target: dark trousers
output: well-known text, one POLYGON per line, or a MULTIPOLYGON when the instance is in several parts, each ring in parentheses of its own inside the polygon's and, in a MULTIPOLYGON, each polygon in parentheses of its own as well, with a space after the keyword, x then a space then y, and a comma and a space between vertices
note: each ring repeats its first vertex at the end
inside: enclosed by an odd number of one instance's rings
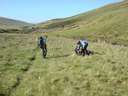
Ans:
POLYGON ((43 44, 39 47, 43 50, 47 50, 47 45, 45 44, 43 44))

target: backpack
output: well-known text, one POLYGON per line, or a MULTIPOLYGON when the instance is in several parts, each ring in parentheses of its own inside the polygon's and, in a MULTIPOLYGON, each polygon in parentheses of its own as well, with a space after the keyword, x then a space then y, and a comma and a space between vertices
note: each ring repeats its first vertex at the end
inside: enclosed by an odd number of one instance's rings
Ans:
POLYGON ((42 48, 44 44, 44 40, 43 37, 40 37, 38 40, 38 45, 41 49, 42 48))
POLYGON ((80 43, 80 47, 83 49, 87 47, 88 46, 88 42, 85 40, 81 40, 79 41, 80 43))

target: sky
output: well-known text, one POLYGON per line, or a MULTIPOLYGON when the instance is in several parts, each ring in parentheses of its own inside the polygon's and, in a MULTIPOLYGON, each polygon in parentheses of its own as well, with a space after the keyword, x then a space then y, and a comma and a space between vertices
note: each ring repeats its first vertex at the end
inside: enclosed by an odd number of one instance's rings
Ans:
POLYGON ((86 12, 93 9, 98 8, 107 4, 117 2, 120 0, 0 0, 0 15, 1 17, 5 17, 15 19, 24 21, 32 23, 36 23, 46 21, 51 19, 60 18, 68 17, 79 14, 85 12, 86 12))

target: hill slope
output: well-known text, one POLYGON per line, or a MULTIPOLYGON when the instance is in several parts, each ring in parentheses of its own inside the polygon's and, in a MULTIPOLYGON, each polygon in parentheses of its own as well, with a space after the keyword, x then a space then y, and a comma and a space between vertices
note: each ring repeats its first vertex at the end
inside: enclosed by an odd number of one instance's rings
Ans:
POLYGON ((22 27, 31 25, 32 24, 28 23, 21 21, 10 19, 2 17, 0 17, 0 29, 18 29, 22 27))
POLYGON ((110 42, 114 44, 119 44, 128 45, 128 36, 127 38, 128 32, 128 1, 124 1, 122 2, 116 3, 105 6, 104 7, 93 10, 86 13, 80 14, 72 17, 56 20, 52 20, 45 23, 39 24, 38 27, 49 29, 55 29, 59 28, 61 30, 59 31, 50 33, 50 34, 54 34, 60 36, 70 37, 77 38, 84 38, 86 37, 87 39, 95 41, 101 39, 99 40, 104 40, 108 42, 110 42))

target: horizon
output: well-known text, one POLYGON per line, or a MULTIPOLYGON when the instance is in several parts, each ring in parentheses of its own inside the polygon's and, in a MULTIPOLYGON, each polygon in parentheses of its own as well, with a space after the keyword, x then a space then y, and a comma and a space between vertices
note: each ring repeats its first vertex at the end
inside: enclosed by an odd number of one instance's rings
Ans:
POLYGON ((1 10, 0 17, 2 17, 12 19, 19 20, 25 22, 36 24, 37 23, 44 22, 48 20, 60 18, 64 18, 72 16, 86 12, 87 12, 94 9, 99 8, 106 5, 118 2, 123 0, 101 0, 103 1, 97 0, 88 0, 82 1, 84 0, 74 1, 73 3, 73 0, 68 1, 64 0, 58 1, 60 0, 55 0, 50 2, 50 0, 45 1, 43 0, 29 0, 25 1, 25 0, 20 1, 16 0, 5 0, 0 3, 0 12, 1 10))

